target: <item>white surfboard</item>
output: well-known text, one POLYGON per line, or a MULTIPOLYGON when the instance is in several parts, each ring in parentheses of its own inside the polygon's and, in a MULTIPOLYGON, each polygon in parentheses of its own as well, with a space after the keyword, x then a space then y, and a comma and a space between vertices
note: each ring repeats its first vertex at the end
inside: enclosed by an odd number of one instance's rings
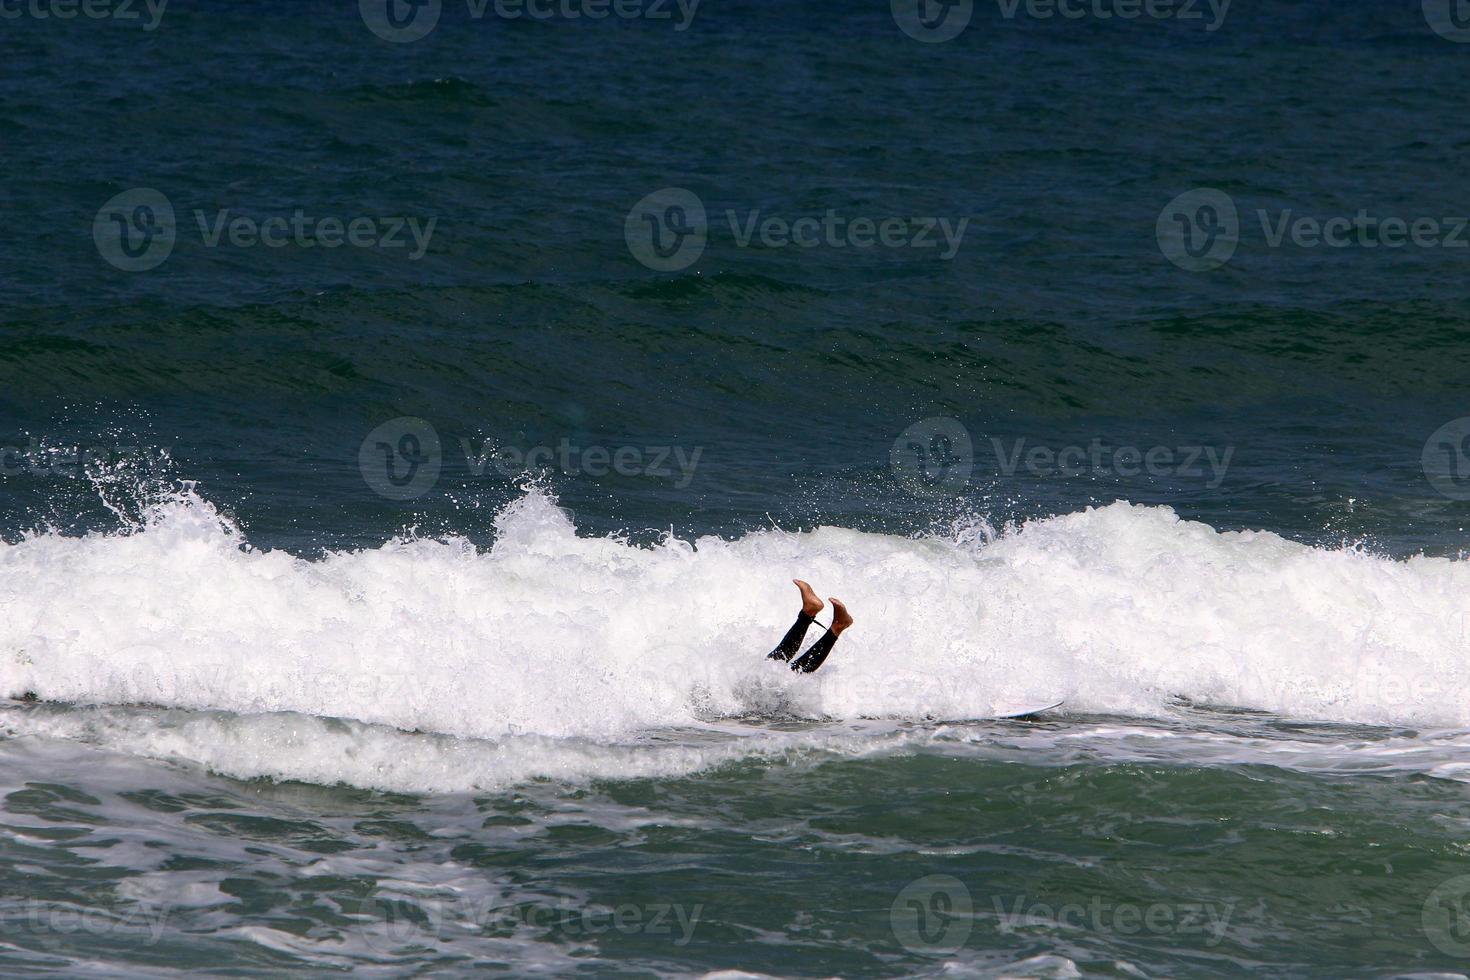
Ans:
POLYGON ((1064 704, 1065 700, 1060 700, 1053 703, 1026 706, 1018 705, 998 705, 992 719, 1011 719, 1027 717, 1058 708, 1064 704))

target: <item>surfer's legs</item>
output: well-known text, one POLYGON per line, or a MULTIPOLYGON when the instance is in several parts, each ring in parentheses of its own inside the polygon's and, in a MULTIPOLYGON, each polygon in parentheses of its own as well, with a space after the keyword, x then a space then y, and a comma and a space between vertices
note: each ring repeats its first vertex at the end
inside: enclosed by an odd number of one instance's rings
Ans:
POLYGON ((813 621, 813 617, 809 616, 803 612, 798 614, 796 621, 775 649, 768 655, 768 659, 776 659, 788 662, 797 651, 809 627, 813 621))
POLYGON ((834 613, 832 626, 804 653, 791 664, 791 670, 806 673, 814 672, 821 667, 841 633, 853 623, 853 619, 841 602, 832 597, 834 613))
POLYGON ((823 608, 823 604, 809 585, 801 580, 793 580, 802 594, 802 609, 793 625, 775 649, 768 655, 768 659, 776 659, 789 662, 796 653, 804 637, 816 614, 823 608))
POLYGON ((806 673, 815 672, 825 660, 836 642, 837 634, 829 629, 804 653, 795 661, 791 663, 791 670, 806 673))

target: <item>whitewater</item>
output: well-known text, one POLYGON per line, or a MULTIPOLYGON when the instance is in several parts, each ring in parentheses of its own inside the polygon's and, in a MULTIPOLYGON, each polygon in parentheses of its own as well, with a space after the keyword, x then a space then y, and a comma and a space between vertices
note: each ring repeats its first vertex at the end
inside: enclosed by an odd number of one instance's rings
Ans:
MULTIPOLYGON (((1002 707, 1066 699, 1063 717, 1082 723, 1091 743, 1132 745, 1146 758, 1151 734, 1130 730, 1127 720, 1174 719, 1203 705, 1250 710, 1301 721, 1446 730, 1470 727, 1470 673, 1464 652, 1470 573, 1464 561, 1422 557, 1392 561, 1360 547, 1312 548, 1266 532, 1220 532, 1161 508, 1119 502, 995 531, 979 521, 959 534, 906 537, 832 527, 634 544, 620 537, 583 537, 550 493, 531 488, 498 515, 493 546, 413 537, 313 560, 257 548, 204 497, 188 487, 155 504, 137 527, 76 537, 41 531, 0 548, 0 695, 55 703, 9 703, 0 713, 9 734, 80 740, 128 754, 192 761, 224 774, 434 792, 496 788, 539 777, 574 780, 677 775, 740 759, 905 752, 977 741, 965 733, 1002 707), (798 677, 763 660, 797 609, 794 576, 847 601, 858 620, 820 674, 798 677)), ((1412 744, 1377 743, 1378 754, 1427 754, 1426 769, 1449 765, 1461 742, 1439 734, 1412 744)))

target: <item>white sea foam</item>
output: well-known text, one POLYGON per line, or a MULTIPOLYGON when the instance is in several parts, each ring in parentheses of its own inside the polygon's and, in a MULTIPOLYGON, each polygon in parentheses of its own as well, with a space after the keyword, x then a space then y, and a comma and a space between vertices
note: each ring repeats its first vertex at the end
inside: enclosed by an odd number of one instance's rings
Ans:
POLYGON ((1067 712, 1167 717, 1177 696, 1319 721, 1470 728, 1470 668, 1465 647, 1470 564, 1442 559, 1389 560, 1359 551, 1313 549, 1267 533, 1221 533, 1162 508, 1119 504, 1034 522, 992 541, 915 539, 826 527, 802 534, 761 531, 734 540, 670 538, 655 548, 578 535, 566 513, 534 490, 499 515, 495 546, 482 552, 463 540, 406 540, 313 561, 252 549, 208 502, 189 491, 155 508, 139 531, 79 538, 45 534, 0 547, 0 693, 82 704, 146 703, 210 714, 6 712, 13 731, 92 739, 149 755, 183 755, 228 773, 427 789, 471 788, 539 775, 671 775, 751 753, 840 750, 842 739, 871 739, 871 733, 769 733, 705 743, 655 735, 744 715, 925 720, 984 718, 998 706, 1067 698, 1067 712), (859 620, 820 673, 799 678, 762 659, 794 614, 793 575, 847 601, 859 620), (396 737, 395 728, 462 738, 396 737))
POLYGON ((751 759, 795 761, 805 758, 853 757, 891 751, 927 738, 927 734, 843 729, 783 733, 754 730, 743 736, 732 733, 717 739, 636 738, 614 742, 581 738, 523 735, 484 739, 407 732, 394 728, 286 712, 257 715, 114 707, 12 706, 0 707, 0 726, 11 735, 73 740, 149 758, 190 760, 221 774, 242 778, 265 777, 400 791, 443 793, 497 790, 540 777, 581 784, 605 776, 641 778, 682 776, 725 763, 751 759))

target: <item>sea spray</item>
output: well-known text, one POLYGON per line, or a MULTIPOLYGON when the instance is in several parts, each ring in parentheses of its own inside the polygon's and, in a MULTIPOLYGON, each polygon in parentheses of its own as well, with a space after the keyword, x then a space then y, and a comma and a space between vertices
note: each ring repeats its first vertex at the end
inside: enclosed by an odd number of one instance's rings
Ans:
POLYGON ((986 717, 996 705, 1066 697, 1068 711, 1159 716, 1178 698, 1266 710, 1296 718, 1379 724, 1470 725, 1470 673, 1462 657, 1470 584, 1466 563, 1440 559, 1388 560, 1359 551, 1313 549, 1265 532, 1220 533, 1161 508, 1122 503, 1032 522, 993 538, 971 533, 915 539, 829 527, 798 533, 759 530, 734 540, 669 538, 646 548, 613 537, 583 537, 549 494, 532 488, 499 514, 495 544, 484 551, 461 539, 407 539, 314 560, 249 548, 240 532, 192 488, 150 509, 140 532, 69 537, 48 533, 0 548, 0 590, 9 625, 0 657, 0 685, 8 695, 87 704, 143 703, 244 714, 283 711, 476 738, 526 735, 612 739, 665 728, 765 712, 815 719, 947 720, 986 717), (795 678, 763 660, 796 611, 790 578, 800 575, 848 602, 858 619, 820 675, 795 678))

